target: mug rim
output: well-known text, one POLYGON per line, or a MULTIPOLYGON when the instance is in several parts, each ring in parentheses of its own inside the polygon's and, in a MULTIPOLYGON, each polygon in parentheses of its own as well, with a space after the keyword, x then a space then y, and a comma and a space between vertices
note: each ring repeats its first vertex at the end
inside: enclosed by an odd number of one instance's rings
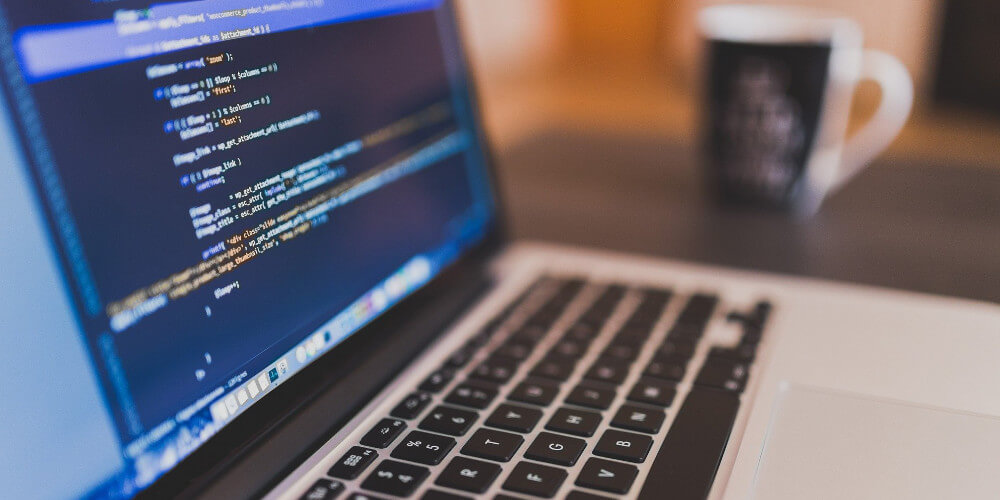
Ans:
POLYGON ((745 43, 772 44, 809 43, 822 43, 837 47, 862 47, 862 31, 857 22, 835 11, 821 8, 803 6, 731 3, 714 5, 701 8, 697 14, 697 21, 702 35, 708 39, 745 43))

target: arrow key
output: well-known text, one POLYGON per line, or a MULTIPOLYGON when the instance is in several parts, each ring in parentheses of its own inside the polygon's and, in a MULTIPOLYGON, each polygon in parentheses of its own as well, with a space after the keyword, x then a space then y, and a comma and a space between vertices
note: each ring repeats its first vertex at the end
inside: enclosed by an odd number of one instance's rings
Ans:
POLYGON ((531 431, 540 419, 542 415, 542 410, 509 404, 501 404, 497 408, 486 421, 485 424, 489 426, 521 433, 526 433, 531 431))
POLYGON ((638 468, 631 465, 591 457, 585 464, 575 484, 579 486, 615 493, 624 494, 628 492, 638 473, 638 468))

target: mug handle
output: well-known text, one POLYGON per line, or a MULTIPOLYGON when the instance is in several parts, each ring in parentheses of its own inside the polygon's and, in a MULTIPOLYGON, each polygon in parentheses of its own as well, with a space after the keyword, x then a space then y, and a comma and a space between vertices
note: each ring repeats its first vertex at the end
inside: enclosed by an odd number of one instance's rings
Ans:
POLYGON ((907 69, 897 58, 884 52, 873 50, 863 50, 859 80, 872 80, 881 86, 881 98, 879 106, 871 119, 851 137, 846 142, 838 171, 833 184, 834 189, 842 185, 866 167, 871 160, 889 146, 904 126, 912 108, 914 93, 913 82, 907 69))

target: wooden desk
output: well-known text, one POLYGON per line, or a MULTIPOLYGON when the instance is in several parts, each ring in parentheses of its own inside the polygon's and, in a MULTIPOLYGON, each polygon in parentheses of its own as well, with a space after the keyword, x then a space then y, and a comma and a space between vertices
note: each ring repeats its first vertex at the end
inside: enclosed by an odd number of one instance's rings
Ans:
POLYGON ((1000 168, 946 166, 883 158, 830 198, 818 216, 801 221, 781 213, 755 213, 717 208, 705 194, 692 150, 667 136, 612 135, 551 129, 501 151, 499 174, 515 236, 649 254, 733 267, 753 269, 1000 302, 1000 168))

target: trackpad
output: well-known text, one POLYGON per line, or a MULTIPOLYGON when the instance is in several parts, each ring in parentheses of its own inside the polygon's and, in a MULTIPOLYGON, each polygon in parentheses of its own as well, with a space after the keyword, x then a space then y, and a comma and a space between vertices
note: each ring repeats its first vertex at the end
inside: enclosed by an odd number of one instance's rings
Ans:
POLYGON ((760 500, 775 499, 889 499, 1000 498, 1000 419, 892 401, 793 387, 782 392, 775 409, 758 467, 753 498, 760 500))

